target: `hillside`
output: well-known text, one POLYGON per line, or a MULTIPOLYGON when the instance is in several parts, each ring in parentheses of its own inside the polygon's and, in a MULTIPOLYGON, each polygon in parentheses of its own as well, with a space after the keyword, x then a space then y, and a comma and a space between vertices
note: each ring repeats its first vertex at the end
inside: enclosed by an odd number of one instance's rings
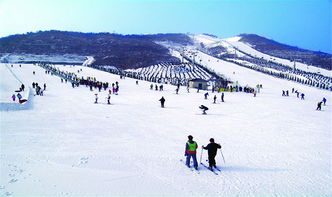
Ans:
POLYGON ((154 42, 162 41, 177 42, 181 44, 190 44, 190 40, 185 34, 170 34, 144 35, 124 35, 105 33, 84 33, 74 32, 52 31, 40 31, 40 32, 9 36, 0 39, 0 53, 30 54, 47 55, 56 55, 75 54, 83 56, 93 56, 96 60, 95 65, 112 65, 123 69, 130 68, 135 68, 147 66, 163 62, 179 62, 179 59, 170 55, 168 49, 154 42))
MULTIPOLYGON (((194 36, 189 36, 186 34, 175 34, 133 35, 125 35, 105 33, 87 33, 60 31, 51 30, 53 31, 41 31, 34 33, 29 33, 20 35, 16 35, 0 38, 0 54, 3 59, 2 62, 19 62, 32 63, 42 61, 47 61, 54 59, 53 63, 82 64, 87 56, 93 57, 95 61, 93 66, 114 66, 121 70, 130 69, 135 69, 160 64, 180 64, 180 58, 171 54, 170 50, 176 49, 181 51, 188 46, 196 48, 207 52, 212 55, 217 56, 221 54, 223 58, 234 57, 234 50, 237 50, 239 54, 246 52, 233 47, 232 50, 227 49, 227 44, 224 40, 209 34, 204 34, 205 37, 211 39, 209 44, 202 42, 195 45, 194 36), (217 40, 220 44, 214 45, 217 40), (20 54, 25 57, 19 57, 20 54), (61 61, 61 56, 64 57, 61 61), (45 57, 50 56, 50 58, 45 57)), ((254 34, 241 34, 238 41, 246 44, 256 50, 268 55, 302 63, 329 70, 332 70, 332 55, 324 53, 301 49, 276 42, 254 34)))
POLYGON ((273 40, 269 39, 253 34, 241 34, 240 37, 241 37, 240 41, 243 42, 248 43, 255 49, 261 52, 272 56, 286 59, 294 61, 299 61, 306 64, 311 65, 329 70, 332 70, 332 55, 326 53, 307 50, 292 46, 286 45, 287 44, 282 44, 273 40))

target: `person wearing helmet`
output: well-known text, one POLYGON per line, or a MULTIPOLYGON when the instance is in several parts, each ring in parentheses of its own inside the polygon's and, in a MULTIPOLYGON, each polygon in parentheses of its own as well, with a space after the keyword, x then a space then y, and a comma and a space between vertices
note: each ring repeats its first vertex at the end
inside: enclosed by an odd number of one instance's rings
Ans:
POLYGON ((185 151, 186 160, 186 164, 189 168, 190 166, 190 161, 192 157, 194 163, 194 167, 197 171, 198 167, 198 165, 196 155, 196 151, 198 146, 196 142, 194 141, 193 140, 193 136, 189 135, 188 138, 188 142, 187 140, 185 151))

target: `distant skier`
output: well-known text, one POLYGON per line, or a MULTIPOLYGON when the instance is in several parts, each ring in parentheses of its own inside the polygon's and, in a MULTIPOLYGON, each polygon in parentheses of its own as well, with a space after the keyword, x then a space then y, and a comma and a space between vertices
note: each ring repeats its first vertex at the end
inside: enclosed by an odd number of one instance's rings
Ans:
POLYGON ((301 100, 304 100, 304 95, 305 97, 304 93, 301 93, 301 100))
POLYGON ((99 103, 98 102, 98 94, 95 94, 95 104, 99 103))
POLYGON ((221 102, 224 102, 224 93, 222 91, 221 98, 221 102))
POLYGON ((13 101, 17 100, 16 99, 16 95, 14 93, 11 98, 12 98, 13 101))
POLYGON ((161 107, 164 108, 165 99, 162 95, 162 98, 159 100, 161 104, 161 107))
POLYGON ((20 102, 22 98, 22 97, 23 96, 19 93, 16 95, 19 100, 20 102))
POLYGON ((112 104, 110 103, 111 95, 111 94, 108 94, 107 100, 108 104, 112 104))
POLYGON ((325 107, 326 103, 327 99, 324 97, 323 96, 323 100, 322 100, 324 104, 325 107))
POLYGON ((204 95, 204 96, 206 100, 209 95, 207 91, 204 95))
POLYGON ((214 105, 216 102, 217 96, 215 94, 214 99, 214 105))
POLYGON ((321 106, 323 102, 321 101, 319 102, 318 102, 316 110, 321 110, 321 106))
POLYGON ((24 91, 25 87, 23 83, 21 86, 21 91, 24 91))
POLYGON ((202 105, 198 108, 202 109, 204 115, 205 113, 206 115, 206 112, 209 108, 203 105, 202 105))
POLYGON ((220 149, 221 148, 220 144, 217 144, 215 143, 213 138, 211 138, 210 141, 210 143, 205 147, 203 144, 202 148, 206 150, 208 150, 208 154, 209 166, 210 170, 213 170, 213 167, 216 168, 216 164, 215 157, 217 153, 217 149, 220 149))
POLYGON ((196 151, 198 146, 196 142, 194 141, 193 140, 193 136, 189 135, 188 137, 188 141, 187 141, 185 149, 186 163, 187 167, 190 167, 190 159, 192 158, 194 163, 194 167, 197 171, 198 167, 198 165, 196 155, 196 151))

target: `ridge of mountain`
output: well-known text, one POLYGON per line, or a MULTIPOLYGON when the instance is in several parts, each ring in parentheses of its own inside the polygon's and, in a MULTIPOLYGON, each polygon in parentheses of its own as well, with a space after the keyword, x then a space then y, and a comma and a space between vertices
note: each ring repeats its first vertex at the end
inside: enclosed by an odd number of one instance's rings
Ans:
POLYGON ((329 70, 332 70, 332 55, 330 54, 318 51, 313 51, 299 48, 299 47, 283 44, 273 40, 254 34, 240 34, 239 36, 241 37, 239 41, 250 44, 250 46, 256 50, 271 56, 277 57, 294 61, 299 61, 306 64, 329 70))
MULTIPOLYGON (((189 35, 180 33, 153 34, 149 35, 126 35, 106 33, 86 33, 66 31, 51 30, 47 31, 30 32, 25 34, 11 35, 0 39, 0 57, 9 54, 23 54, 46 55, 57 55, 64 56, 70 54, 80 55, 80 60, 86 56, 93 56, 94 60, 94 65, 108 65, 123 69, 146 67, 151 65, 155 65, 161 63, 168 63, 177 64, 181 62, 180 58, 176 57, 172 55, 168 46, 174 45, 183 46, 194 45, 194 41, 189 35), (164 46, 165 42, 169 43, 164 46)), ((332 70, 332 55, 326 53, 307 50, 283 44, 263 37, 255 34, 240 34, 240 42, 247 43, 256 50, 269 55, 281 58, 304 63, 329 70, 332 70)), ((213 53, 228 52, 221 45, 210 49, 213 53)), ((216 36, 207 33, 203 34, 212 38, 217 38, 216 36)), ((26 60, 21 61, 26 63, 26 60)))

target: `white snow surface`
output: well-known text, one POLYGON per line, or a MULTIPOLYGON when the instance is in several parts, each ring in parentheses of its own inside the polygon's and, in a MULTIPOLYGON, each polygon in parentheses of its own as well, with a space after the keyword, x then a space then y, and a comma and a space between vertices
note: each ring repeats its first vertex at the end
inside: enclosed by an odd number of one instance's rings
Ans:
MULTIPOLYGON (((202 34, 198 34, 191 37, 197 42, 195 43, 202 43, 206 45, 208 47, 215 47, 219 45, 223 46, 227 49, 229 53, 235 53, 235 50, 238 56, 245 56, 239 51, 243 51, 255 57, 260 58, 277 63, 279 63, 292 68, 294 67, 294 62, 291 62, 290 60, 279 58, 265 54, 254 49, 249 43, 240 42, 241 36, 238 36, 224 39, 212 37, 207 35, 202 34)), ((318 73, 319 73, 325 76, 331 77, 332 75, 332 71, 312 66, 302 63, 298 62, 297 63, 295 59, 295 66, 296 68, 307 72, 318 73)))
POLYGON ((192 88, 189 94, 184 86, 180 88, 179 94, 175 94, 176 87, 164 84, 164 91, 149 90, 150 82, 141 81, 136 85, 136 79, 120 79, 119 76, 82 66, 59 66, 60 69, 72 72, 82 69, 78 75, 93 76, 98 80, 111 83, 119 82, 119 95, 112 95, 111 105, 107 105, 105 99, 107 92, 90 91, 88 87, 82 86, 73 89, 70 83, 62 83, 58 77, 46 74, 43 68, 29 64, 15 65, 11 68, 0 63, 1 79, 1 102, 12 102, 8 96, 19 87, 16 77, 28 87, 35 82, 48 84, 43 96, 31 96, 24 111, 19 108, 0 111, 0 196, 110 196, 120 195, 131 196, 306 196, 332 196, 332 182, 331 159, 332 152, 331 133, 331 92, 276 78, 212 58, 199 52, 204 63, 243 85, 263 84, 262 88, 255 98, 252 94, 240 92, 225 92, 225 103, 220 102, 220 93, 209 92, 210 96, 206 101, 203 95, 205 91, 197 92, 192 88), (207 151, 201 151, 201 145, 206 145, 212 136, 221 146, 226 162, 224 163, 219 151, 216 157, 217 166, 222 169, 218 176, 199 165, 200 175, 188 169, 179 159, 184 159, 184 150, 188 135, 192 135, 199 146, 197 157, 206 163, 207 151), (291 93, 289 97, 281 96, 281 90, 289 90, 293 87, 305 95, 305 99, 301 100, 291 93), (323 97, 327 98, 327 105, 322 107, 322 111, 316 111, 316 105, 323 97), (201 103, 209 107, 206 115, 202 115, 198 107, 201 103), (161 108, 158 100, 163 96, 166 98, 165 108, 161 108), (97 92, 99 97, 99 103, 94 105, 94 99, 97 92), (213 95, 218 97, 217 103, 213 104, 213 95))

